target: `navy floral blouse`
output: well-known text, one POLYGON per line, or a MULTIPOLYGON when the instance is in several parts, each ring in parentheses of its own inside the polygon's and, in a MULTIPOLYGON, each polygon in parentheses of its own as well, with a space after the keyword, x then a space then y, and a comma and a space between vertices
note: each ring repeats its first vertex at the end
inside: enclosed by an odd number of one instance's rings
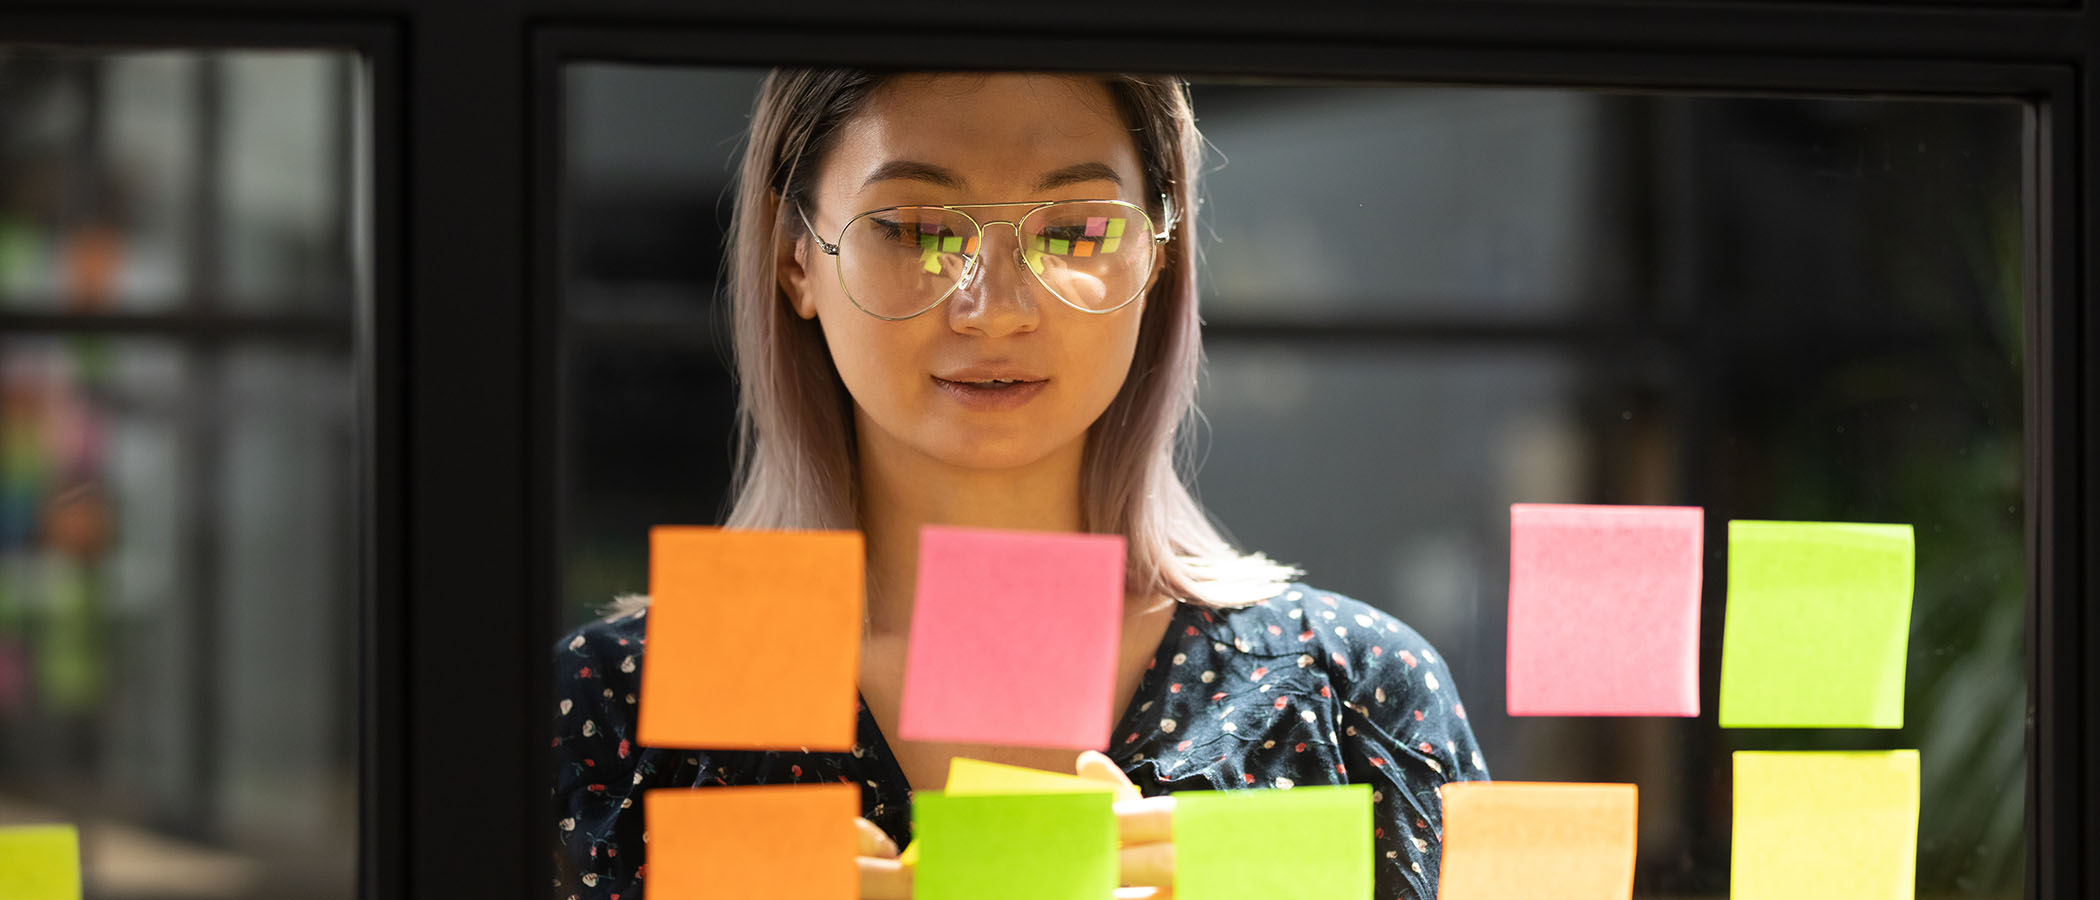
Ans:
MULTIPOLYGON (((1349 598, 1297 584, 1271 600, 1236 610, 1180 606, 1106 750, 1146 796, 1183 791, 1364 783, 1373 786, 1377 900, 1428 900, 1435 897, 1442 828, 1440 789, 1445 782, 1488 779, 1488 771, 1442 660, 1415 631, 1386 613, 1349 598)), ((644 647, 646 610, 590 623, 556 645, 555 792, 558 806, 555 897, 573 900, 641 900, 647 880, 644 792, 650 789, 731 785, 840 782, 860 784, 863 813, 903 847, 910 841, 910 787, 865 705, 860 710, 857 745, 849 753, 709 752, 636 746, 632 741, 644 647)))

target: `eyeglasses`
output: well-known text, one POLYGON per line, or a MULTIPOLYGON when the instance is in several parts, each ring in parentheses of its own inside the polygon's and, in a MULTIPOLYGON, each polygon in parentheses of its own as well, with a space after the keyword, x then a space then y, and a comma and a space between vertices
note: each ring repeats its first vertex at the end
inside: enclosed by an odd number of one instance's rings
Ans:
POLYGON ((1158 249, 1168 241, 1178 216, 1161 196, 1168 222, 1157 232, 1143 207, 1119 200, 1024 201, 933 206, 897 206, 863 212, 847 222, 835 244, 819 236, 799 202, 796 211, 824 253, 834 257, 841 287, 857 308, 878 318, 894 321, 909 319, 935 308, 979 272, 985 229, 1006 224, 1018 237, 1014 260, 1063 303, 1088 314, 1107 314, 1135 300, 1150 279, 1158 249), (1017 219, 980 221, 964 210, 1033 205, 1017 219))

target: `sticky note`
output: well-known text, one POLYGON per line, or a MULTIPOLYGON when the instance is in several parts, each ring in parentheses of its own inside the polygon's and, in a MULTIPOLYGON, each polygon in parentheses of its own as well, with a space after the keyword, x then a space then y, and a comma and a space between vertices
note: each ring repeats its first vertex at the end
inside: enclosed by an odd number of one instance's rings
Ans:
POLYGON ((1102 243, 1100 251, 1103 254, 1115 253, 1118 249, 1120 244, 1120 237, 1109 237, 1102 243))
POLYGON ((783 900, 836 900, 859 896, 855 819, 860 813, 859 787, 850 783, 657 789, 646 792, 642 804, 649 841, 647 883, 651 897, 765 897, 783 900))
POLYGON ((1460 782, 1443 785, 1443 838, 1439 900, 1527 900, 1545 896, 1568 900, 1627 900, 1632 894, 1636 856, 1637 788, 1631 784, 1460 782))
POLYGON ((1124 598, 1125 545, 1121 536, 986 530, 928 526, 920 537, 918 577, 902 687, 898 732, 903 739, 1099 750, 1106 747, 1112 722, 1114 680, 1124 598))
POLYGON ((1050 239, 1048 242, 1048 253, 1055 255, 1066 255, 1069 253, 1070 241, 1063 239, 1050 239))
POLYGON ((646 666, 640 649, 620 666, 641 665, 637 739, 643 745, 705 749, 851 750, 856 736, 858 709, 857 672, 863 622, 864 550, 858 532, 770 532, 670 526, 651 531, 650 579, 652 598, 646 621, 646 666), (757 622, 792 623, 791 637, 754 631, 757 622))
POLYGON ((1174 900, 1268 900, 1280 897, 1313 897, 1338 900, 1369 900, 1374 886, 1372 800, 1369 784, 1273 789, 1177 792, 1173 821, 1175 856, 1174 900))
POLYGON ((1718 720, 1721 727, 1901 727, 1908 629, 1913 593, 1914 559, 1913 531, 1909 525, 1736 521, 1729 522, 1728 583, 1718 720))
POLYGON ((938 274, 942 268, 939 251, 929 249, 921 252, 921 266, 924 271, 930 274, 938 274))
MULTIPOLYGON (((954 756, 951 761, 946 783, 941 792, 949 796, 972 796, 1002 794, 1054 793, 1111 793, 1115 801, 1140 799, 1141 795, 1135 787, 1110 785, 1103 782, 1066 774, 954 756)), ((905 865, 916 865, 918 855, 916 840, 900 856, 905 865)))
POLYGON ((1118 834, 1110 793, 1094 792, 959 796, 921 790, 913 796, 913 819, 919 858, 913 877, 913 900, 1102 900, 1111 896, 1119 881, 1118 834))
POLYGON ((1087 217, 1083 235, 1090 237, 1099 237, 1103 235, 1107 224, 1107 217, 1087 217))
POLYGON ((1072 255, 1076 257, 1089 257, 1093 256, 1096 245, 1094 241, 1079 240, 1074 242, 1072 246, 1072 255))
POLYGON ((1914 896, 1920 792, 1920 756, 1914 749, 1872 752, 1775 752, 1741 751, 1734 754, 1734 797, 1730 897, 1737 900, 1911 900, 1914 896))
POLYGON ((1113 238, 1121 236, 1124 233, 1126 220, 1120 217, 1114 217, 1107 221, 1104 233, 1108 237, 1113 238))
POLYGON ((1704 511, 1695 507, 1516 504, 1511 507, 1511 559, 1508 618, 1507 701, 1510 715, 1613 716, 1695 716, 1699 714, 1698 659, 1704 511))
POLYGON ((39 825, 34 826, 0 827, 0 896, 12 900, 80 900, 82 895, 79 844, 76 827, 69 825, 39 825))
POLYGON ((960 252, 963 246, 963 239, 959 236, 948 236, 943 238, 941 244, 943 252, 950 253, 955 253, 960 252))

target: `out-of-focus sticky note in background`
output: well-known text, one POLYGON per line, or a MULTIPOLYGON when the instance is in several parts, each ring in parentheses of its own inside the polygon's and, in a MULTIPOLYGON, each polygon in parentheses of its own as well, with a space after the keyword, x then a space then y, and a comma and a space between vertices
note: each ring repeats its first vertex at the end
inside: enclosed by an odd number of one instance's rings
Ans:
POLYGON ((1636 855, 1637 787, 1630 784, 1596 784, 1501 782, 1462 782, 1443 785, 1443 839, 1439 900, 1527 900, 1548 896, 1562 900, 1626 900, 1632 894, 1636 855))
POLYGON ((82 896, 78 833, 73 825, 39 825, 0 827, 0 897, 9 900, 78 900, 82 896))
POLYGON ((921 532, 916 596, 908 644, 898 730, 903 739, 1101 750, 1107 746, 1114 706, 1114 679, 1124 596, 1125 545, 1121 536, 984 530, 929 526, 921 532))
POLYGON ((646 662, 637 647, 633 661, 642 667, 637 742, 650 746, 720 749, 771 749, 850 750, 855 742, 858 711, 857 670, 863 622, 864 549, 858 532, 760 532, 697 527, 659 527, 652 530, 646 662), (756 622, 773 623, 792 630, 792 640, 752 633, 756 622))
POLYGON ((647 887, 651 897, 764 897, 782 900, 839 900, 858 896, 857 834, 853 820, 860 814, 860 788, 849 783, 655 789, 644 795, 645 826, 649 835, 647 887))
POLYGON ((1511 507, 1511 561, 1508 620, 1508 710, 1511 715, 1611 716, 1698 716, 1698 647, 1704 515, 1698 507, 1679 507, 1516 504, 1511 507))
MULTIPOLYGON (((1056 793, 1084 792, 1113 794, 1116 801, 1141 799, 1141 794, 1135 787, 1110 785, 1104 782, 1070 775, 961 757, 953 757, 942 793, 951 796, 969 796, 999 794, 1056 793)), ((907 865, 917 865, 918 845, 915 840, 899 857, 907 865)))
POLYGON ((1369 900, 1374 886, 1372 800, 1369 784, 1249 790, 1179 792, 1174 795, 1175 900, 1268 900, 1285 897, 1330 898, 1337 900, 1369 900))
POLYGON ((1920 791, 1919 753, 1914 750, 1864 752, 1775 752, 1739 751, 1734 754, 1734 799, 1730 897, 1738 900, 1910 900, 1914 895, 1920 791))
POLYGON ((1729 527, 1728 578, 1718 723, 1723 727, 1845 727, 1898 728, 1902 727, 1906 650, 1913 591, 1914 549, 1912 526, 1850 523, 1731 521, 1729 527))
POLYGON ((1104 900, 1114 892, 1119 880, 1118 835, 1109 792, 1083 792, 958 796, 922 790, 913 795, 914 832, 920 855, 913 877, 913 900, 1104 900))

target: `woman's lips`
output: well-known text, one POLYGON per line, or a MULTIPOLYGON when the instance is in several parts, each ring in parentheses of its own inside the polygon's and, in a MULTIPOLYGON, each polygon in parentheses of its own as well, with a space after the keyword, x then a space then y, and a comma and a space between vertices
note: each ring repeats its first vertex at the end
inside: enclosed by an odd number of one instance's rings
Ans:
POLYGON ((933 376, 934 381, 943 394, 968 409, 979 411, 1004 411, 1019 408, 1041 392, 1048 380, 1018 381, 1003 385, 965 381, 955 381, 933 376))

